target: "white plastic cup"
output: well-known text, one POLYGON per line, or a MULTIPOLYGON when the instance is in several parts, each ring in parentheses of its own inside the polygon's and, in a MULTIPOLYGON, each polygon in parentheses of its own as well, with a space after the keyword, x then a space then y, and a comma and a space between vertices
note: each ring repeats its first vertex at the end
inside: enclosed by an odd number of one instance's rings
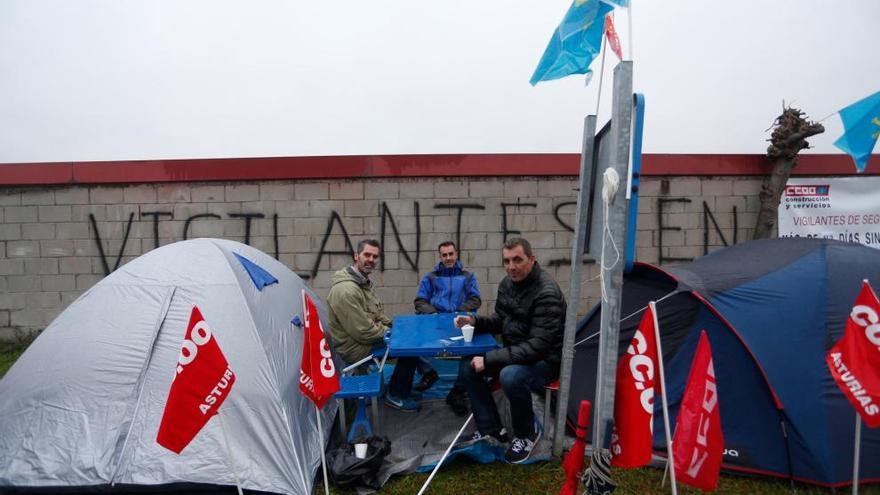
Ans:
POLYGON ((354 447, 355 447, 355 456, 360 459, 366 458, 368 445, 367 443, 356 443, 354 447))
POLYGON ((466 342, 470 342, 473 340, 474 332, 474 325, 467 324, 463 326, 462 325, 461 329, 464 341, 466 342))

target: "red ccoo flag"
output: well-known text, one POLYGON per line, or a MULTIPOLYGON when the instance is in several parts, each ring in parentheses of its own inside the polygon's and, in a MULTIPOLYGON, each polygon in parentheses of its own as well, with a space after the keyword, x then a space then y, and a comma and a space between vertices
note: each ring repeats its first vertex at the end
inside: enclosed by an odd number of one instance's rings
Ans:
POLYGON ((187 330, 179 356, 175 376, 172 382, 157 435, 157 442, 164 447, 179 454, 218 410, 227 397, 235 381, 235 376, 208 325, 197 307, 193 306, 187 330))
POLYGON ((651 461, 652 453, 655 372, 657 368, 656 315, 649 304, 626 352, 617 366, 614 415, 614 428, 611 442, 612 466, 621 467, 638 467, 646 465, 651 461))
POLYGON ((723 438, 711 349, 705 330, 703 329, 691 366, 687 382, 678 413, 673 441, 674 467, 677 480, 705 491, 713 491, 717 485, 723 451, 723 438))
POLYGON ((867 425, 872 428, 880 427, 880 302, 868 282, 864 281, 854 306, 846 322, 844 335, 830 350, 826 356, 826 361, 836 383, 867 425))
POLYGON ((607 41, 612 50, 617 56, 619 60, 623 60, 623 57, 621 45, 618 35, 614 26, 611 14, 607 14, 605 18, 604 28, 607 41))
POLYGON ((340 388, 338 377, 330 348, 326 340, 317 309, 313 301, 303 289, 304 331, 304 338, 300 377, 300 390, 321 409, 340 388))

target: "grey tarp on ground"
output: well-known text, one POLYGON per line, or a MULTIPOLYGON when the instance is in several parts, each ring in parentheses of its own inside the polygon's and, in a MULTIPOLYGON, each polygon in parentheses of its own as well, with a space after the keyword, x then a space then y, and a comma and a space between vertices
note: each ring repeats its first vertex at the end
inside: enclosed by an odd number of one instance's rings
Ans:
MULTIPOLYGON (((235 242, 212 239, 197 239, 164 246, 129 262, 91 288, 62 313, 25 352, 0 383, 0 486, 89 486, 113 483, 148 485, 185 482, 233 485, 236 480, 228 465, 219 418, 212 418, 179 456, 157 444, 156 435, 193 304, 199 307, 237 377, 234 386, 221 410, 238 476, 244 488, 291 494, 311 494, 314 476, 321 462, 315 408, 298 390, 303 331, 290 328, 291 317, 301 314, 303 281, 278 261, 256 249, 235 242), (259 291, 233 253, 238 253, 271 273, 280 281, 259 291)), ((331 426, 336 407, 332 400, 321 415, 325 430, 331 426)), ((327 310, 314 294, 323 321, 327 310)))
MULTIPOLYGON (((379 480, 384 483, 392 476, 431 469, 441 457, 467 418, 456 416, 443 400, 456 377, 457 360, 453 366, 433 364, 440 372, 440 381, 425 393, 418 413, 405 413, 383 406, 380 412, 383 428, 380 433, 391 441, 391 453, 386 457, 378 476, 379 480)), ((551 421, 530 459, 537 461, 549 459, 553 426, 551 421)), ((493 394, 503 423, 511 432, 511 424, 508 403, 503 393, 499 390, 493 394)), ((499 461, 507 446, 486 441, 479 452, 471 451, 471 455, 461 454, 465 457, 489 455, 489 448, 499 461)), ((533 393, 533 406, 536 417, 541 422, 544 410, 543 397, 533 393)), ((462 435, 461 440, 469 439, 476 430, 475 424, 472 420, 462 435)), ((370 493, 374 490, 361 489, 359 493, 370 493)), ((492 462, 489 458, 483 457, 482 462, 492 462)), ((450 456, 458 456, 456 448, 450 456)), ((386 370, 386 378, 391 374, 386 370)))

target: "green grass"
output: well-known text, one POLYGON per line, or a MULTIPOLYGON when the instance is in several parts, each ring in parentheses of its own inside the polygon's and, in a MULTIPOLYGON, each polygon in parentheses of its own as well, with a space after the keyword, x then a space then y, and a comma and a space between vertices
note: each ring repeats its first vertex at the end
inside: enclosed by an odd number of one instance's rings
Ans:
MULTIPOLYGON (((564 480, 564 473, 559 461, 523 466, 499 464, 482 465, 460 460, 442 468, 432 481, 425 493, 432 495, 476 495, 480 494, 501 495, 513 494, 520 495, 557 494, 564 480)), ((720 478, 716 494, 790 495, 794 493, 801 495, 830 495, 833 490, 795 483, 793 491, 791 484, 786 481, 767 478, 758 478, 723 474, 720 478)), ((668 478, 664 487, 660 487, 663 473, 659 468, 626 469, 613 469, 613 479, 619 484, 614 494, 627 495, 666 494, 671 493, 668 478)), ((427 479, 429 474, 413 474, 393 477, 380 492, 384 495, 406 495, 416 494, 427 479)), ((880 495, 880 486, 861 486, 859 494, 880 495)), ((678 493, 685 495, 694 495, 704 492, 679 484, 678 493)), ((339 495, 356 493, 352 491, 337 490, 331 487, 330 493, 339 495)), ((322 484, 318 483, 315 490, 316 495, 324 493, 322 484)), ((836 493, 851 493, 851 487, 838 489, 836 493)), ((583 493, 583 486, 579 485, 578 493, 583 493)))
POLYGON ((0 377, 4 376, 5 374, 12 365, 24 351, 30 342, 18 342, 14 343, 0 343, 0 377))
MULTIPOLYGON (((564 478, 561 462, 557 461, 524 466, 500 464, 480 465, 461 460, 453 462, 441 469, 432 482, 426 493, 432 495, 508 495, 557 494, 564 478)), ((791 483, 781 480, 730 475, 721 476, 716 494, 730 494, 780 495, 796 493, 800 495, 830 495, 832 490, 795 483, 793 492, 791 483)), ((615 469, 612 476, 618 484, 615 494, 623 495, 670 494, 668 479, 665 487, 661 487, 662 471, 658 469, 645 468, 629 470, 615 469)), ((386 495, 416 494, 427 479, 429 474, 413 474, 404 476, 394 476, 380 492, 386 495)), ((2 377, 29 344, 24 343, 0 343, 0 377, 2 377)), ((860 487, 859 493, 866 495, 880 495, 880 485, 860 487)), ((697 490, 679 484, 679 493, 685 495, 703 493, 697 490)), ((353 491, 339 490, 331 487, 330 493, 338 495, 356 493, 353 491)), ((323 485, 318 482, 314 494, 324 494, 323 485)), ((851 487, 837 489, 837 493, 851 493, 851 487)))

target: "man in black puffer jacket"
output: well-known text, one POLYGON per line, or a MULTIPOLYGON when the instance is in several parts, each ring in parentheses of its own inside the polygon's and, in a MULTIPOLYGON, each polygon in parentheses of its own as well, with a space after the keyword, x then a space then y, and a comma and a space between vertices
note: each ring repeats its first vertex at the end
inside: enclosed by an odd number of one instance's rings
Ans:
POLYGON ((503 427, 486 378, 498 373, 502 387, 510 405, 514 438, 504 457, 509 463, 521 463, 527 460, 540 436, 533 413, 531 391, 541 392, 543 387, 558 377, 563 341, 566 304, 558 284, 538 265, 529 242, 520 238, 510 238, 503 246, 502 259, 507 275, 499 285, 494 314, 488 317, 458 316, 455 325, 474 324, 476 332, 501 333, 503 347, 490 351, 483 356, 475 356, 469 361, 463 359, 459 375, 465 380, 478 430, 473 439, 481 439, 490 436, 502 442, 507 441, 507 434, 503 427))

